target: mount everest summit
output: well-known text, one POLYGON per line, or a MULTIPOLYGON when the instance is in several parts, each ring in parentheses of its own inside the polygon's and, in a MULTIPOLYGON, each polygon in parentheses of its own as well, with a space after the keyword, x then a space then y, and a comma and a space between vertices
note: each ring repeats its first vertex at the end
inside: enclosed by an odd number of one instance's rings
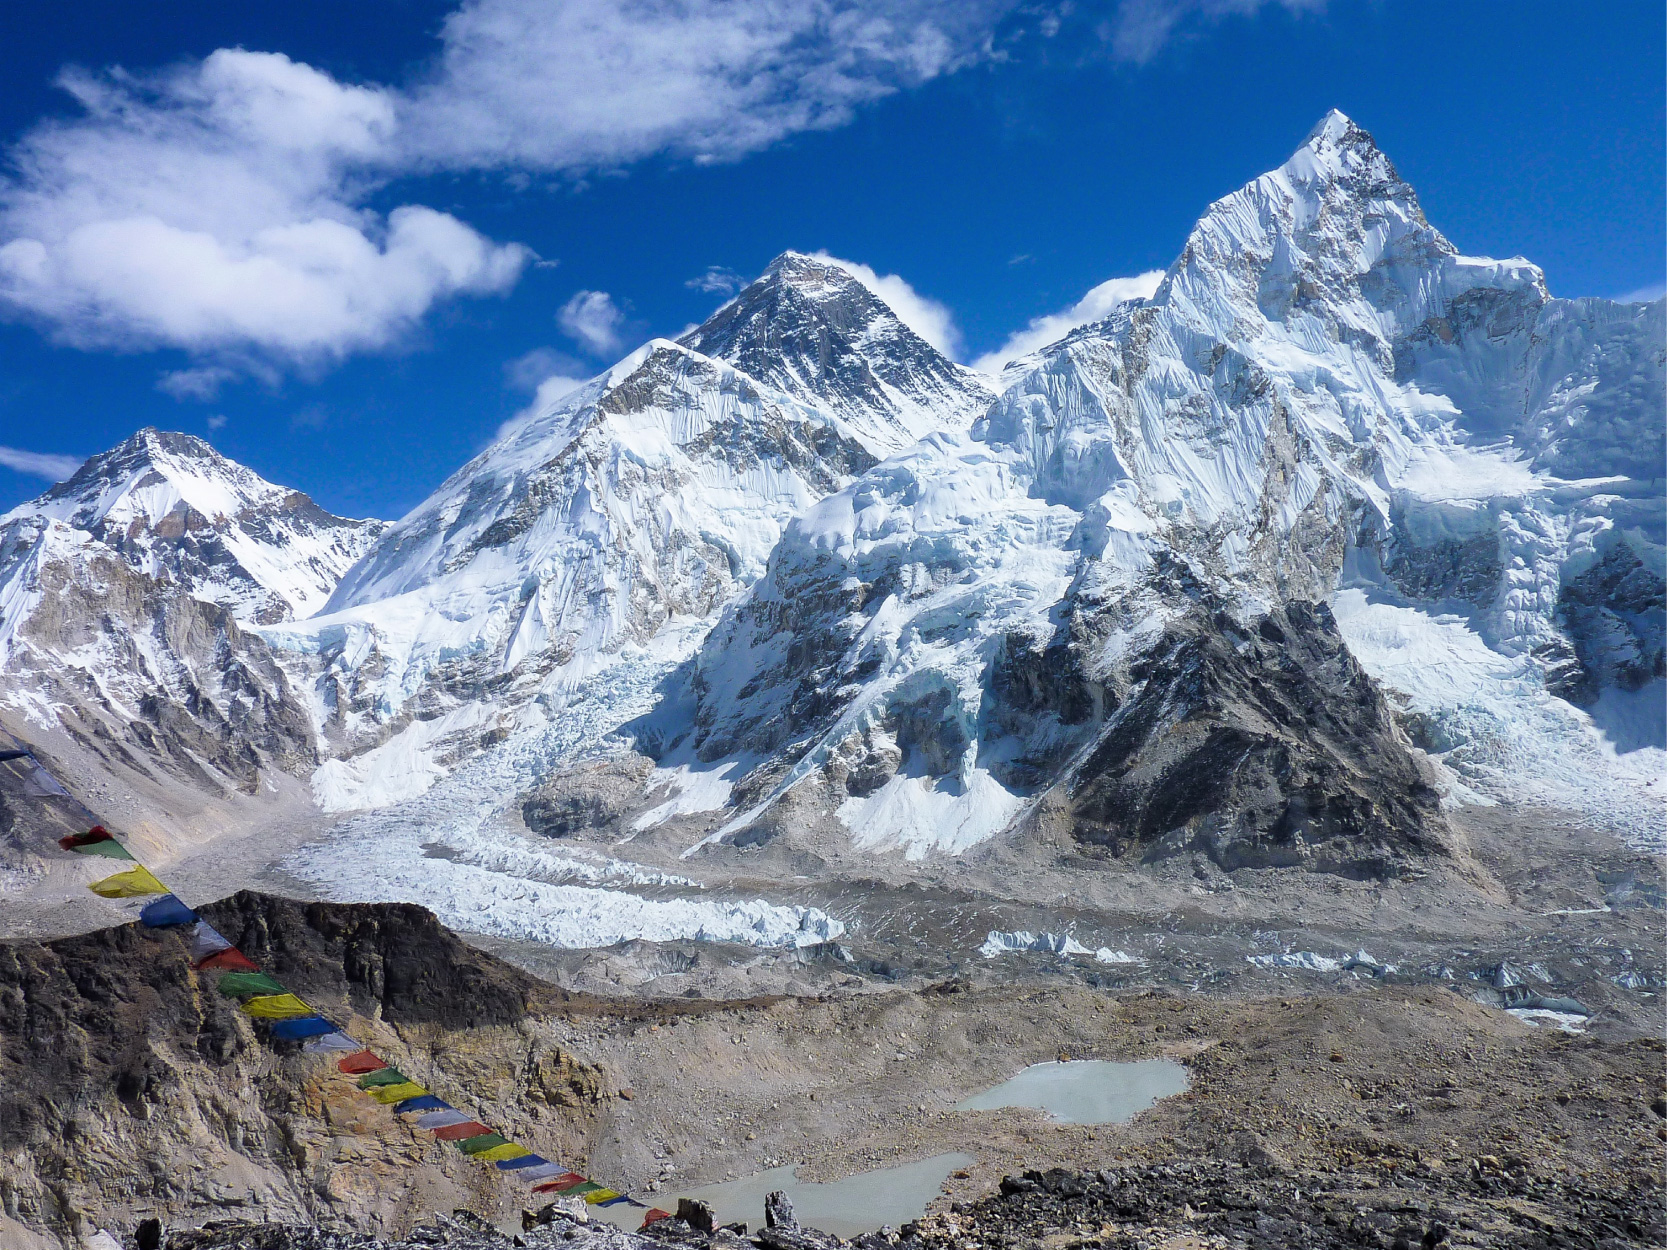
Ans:
POLYGON ((1516 801, 1574 810, 1638 839, 1658 823, 1663 739, 1663 306, 1552 298, 1531 262, 1465 257, 1426 221, 1415 194, 1365 132, 1333 112, 1284 165, 1209 207, 1155 293, 988 377, 947 360, 838 264, 792 252, 680 341, 655 340, 545 410, 521 418, 396 525, 335 519, 184 436, 145 431, 0 521, 0 711, 22 733, 69 735, 99 766, 247 793, 263 775, 294 778, 364 832, 444 819, 510 828, 680 871, 744 862, 781 873, 951 859, 1014 839, 1061 849, 1084 867, 1200 853, 1222 868, 1281 865, 1384 878, 1454 854, 1454 805, 1516 801))

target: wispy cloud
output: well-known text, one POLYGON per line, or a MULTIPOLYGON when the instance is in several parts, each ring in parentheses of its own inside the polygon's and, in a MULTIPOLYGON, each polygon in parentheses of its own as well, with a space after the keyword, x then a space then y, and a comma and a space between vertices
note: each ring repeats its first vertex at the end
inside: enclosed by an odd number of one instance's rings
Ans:
POLYGON ((0 445, 0 465, 19 473, 56 482, 68 480, 84 462, 84 458, 67 455, 33 452, 0 445))
POLYGON ((1233 16, 1253 16, 1266 7, 1276 6, 1292 13, 1318 13, 1325 9, 1327 0, 1122 0, 1111 19, 1102 29, 1113 55, 1118 59, 1138 64, 1149 62, 1173 39, 1233 16))
POLYGON ((901 321, 939 351, 954 359, 959 359, 963 344, 962 336, 948 307, 936 300, 920 294, 904 278, 894 274, 882 275, 868 265, 834 257, 824 251, 814 253, 816 259, 843 267, 891 308, 901 321))
POLYGON ((726 266, 709 266, 704 273, 686 281, 684 285, 688 288, 714 294, 733 295, 746 285, 746 279, 726 266))
POLYGON ((580 290, 573 295, 557 313, 557 320, 563 331, 589 351, 598 356, 612 356, 623 346, 622 332, 625 316, 607 292, 580 290))
POLYGON ((532 393, 552 377, 560 376, 570 380, 577 385, 592 372, 584 363, 572 356, 549 347, 539 347, 504 363, 503 370, 505 384, 514 390, 532 393))
POLYGON ((222 387, 237 377, 236 371, 221 365, 208 365, 165 372, 158 379, 156 388, 180 401, 193 400, 206 403, 216 397, 222 387))
POLYGON ((1614 297, 1616 302, 1623 303, 1651 303, 1664 297, 1667 293, 1667 284, 1657 282, 1614 297))
POLYGON ((1134 298, 1148 298, 1154 294, 1164 275, 1162 270, 1152 270, 1133 277, 1115 278, 1099 284, 1069 308, 1030 321, 1025 328, 1014 333, 997 349, 972 362, 974 369, 997 374, 1006 363, 1056 341, 1074 329, 1105 317, 1120 303, 1134 298))

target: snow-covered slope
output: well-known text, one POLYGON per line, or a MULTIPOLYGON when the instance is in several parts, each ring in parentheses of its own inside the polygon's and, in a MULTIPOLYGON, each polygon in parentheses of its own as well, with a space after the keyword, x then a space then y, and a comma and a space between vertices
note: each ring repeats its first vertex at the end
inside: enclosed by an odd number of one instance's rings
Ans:
POLYGON ((141 773, 154 765, 213 792, 229 783, 250 790, 263 767, 310 768, 316 758, 309 719, 261 642, 245 627, 302 616, 323 605, 339 577, 372 543, 384 523, 348 520, 327 514, 303 494, 270 483, 191 436, 145 429, 107 453, 92 458, 70 479, 0 518, 0 703, 40 726, 65 732, 141 773))
MULTIPOLYGON (((844 270, 789 252, 706 324, 677 342, 654 340, 590 383, 510 429, 389 531, 340 584, 323 615, 267 630, 266 636, 294 658, 292 672, 313 684, 318 730, 340 756, 320 769, 315 790, 329 808, 375 806, 419 793, 477 745, 567 709, 577 691, 624 662, 631 672, 608 677, 614 690, 637 689, 685 658, 731 599, 759 577, 788 520, 927 428, 965 428, 991 397, 986 380, 940 356, 844 270)), ((598 712, 597 736, 633 711, 598 712)))
POLYGON ((622 662, 658 670, 683 658, 732 595, 759 576, 788 519, 875 461, 844 423, 674 342, 654 340, 591 383, 512 428, 389 532, 371 555, 343 581, 326 614, 266 631, 269 639, 317 667, 317 714, 322 734, 354 756, 324 766, 315 787, 326 806, 373 806, 421 791, 483 736, 558 711, 587 679, 622 662))
POLYGON ((1483 792, 1509 795, 1525 749, 1588 781, 1540 788, 1537 798, 1597 807, 1640 832, 1658 819, 1638 759, 1620 759, 1580 712, 1545 692, 1601 692, 1608 680, 1661 702, 1663 308, 1551 299, 1533 264, 1464 257, 1426 221, 1414 193, 1363 131, 1333 112, 1285 165, 1210 207, 1151 301, 1134 301, 1007 371, 1008 389, 969 434, 940 434, 876 468, 790 525, 764 579, 723 621, 698 657, 692 746, 702 761, 760 760, 714 838, 758 842, 805 826, 807 805, 836 813, 854 847, 958 852, 1030 814, 1112 854, 1199 846, 1225 862, 1304 862, 1369 872, 1442 839, 1428 774, 1389 725, 1389 711, 1341 642, 1364 643, 1373 602, 1473 637, 1510 673, 1443 702, 1383 661, 1382 629, 1359 656, 1416 708, 1421 742, 1483 792), (1341 624, 1319 606, 1350 584, 1341 624), (790 822, 771 815, 789 791, 797 795, 790 822))
POLYGON ((694 350, 723 359, 762 382, 841 418, 870 450, 882 458, 937 430, 965 429, 996 396, 991 379, 946 358, 901 321, 891 308, 836 262, 789 251, 776 258, 763 275, 702 325, 679 340, 694 350))

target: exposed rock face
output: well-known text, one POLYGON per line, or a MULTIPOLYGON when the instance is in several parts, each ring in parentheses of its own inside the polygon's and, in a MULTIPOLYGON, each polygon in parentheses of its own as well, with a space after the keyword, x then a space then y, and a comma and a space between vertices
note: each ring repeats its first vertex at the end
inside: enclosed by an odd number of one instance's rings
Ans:
POLYGON ((1667 633, 1667 580, 1641 558, 1628 541, 1617 541, 1589 569, 1564 583, 1558 601, 1559 618, 1570 637, 1579 665, 1570 671, 1558 692, 1577 704, 1590 704, 1608 687, 1631 692, 1667 674, 1664 658, 1664 637, 1667 633))
MULTIPOLYGON (((192 973, 182 932, 131 925, 53 942, 0 944, 0 1203, 7 1218, 63 1238, 89 1234, 102 1225, 125 1228, 152 1213, 173 1224, 246 1211, 299 1224, 346 1220, 405 1228, 425 1211, 514 1202, 524 1192, 372 1104, 324 1060, 300 1054, 298 1044, 262 1041, 234 1003, 211 992, 212 976, 192 973)), ((243 892, 200 912, 286 984, 429 1086, 473 1102, 494 1124, 577 1155, 602 1090, 599 1073, 553 1044, 529 1015, 555 1006, 560 993, 459 942, 420 908, 301 904, 243 892)))
POLYGON ((1161 643, 1145 654, 1129 676, 1137 683, 1072 777, 1068 810, 1077 842, 1113 855, 1160 856, 1201 849, 1225 869, 1290 865, 1364 876, 1389 876, 1423 857, 1448 850, 1431 771, 1410 756, 1379 691, 1348 652, 1326 606, 1293 602, 1244 628, 1223 613, 1198 612, 1168 625, 1161 643))

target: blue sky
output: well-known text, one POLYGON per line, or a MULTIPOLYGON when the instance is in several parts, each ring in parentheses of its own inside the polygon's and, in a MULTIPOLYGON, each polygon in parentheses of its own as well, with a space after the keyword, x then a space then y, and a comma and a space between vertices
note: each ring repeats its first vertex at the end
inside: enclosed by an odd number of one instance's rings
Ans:
POLYGON ((824 250, 906 280, 935 329, 968 361, 994 351, 1031 321, 1069 308, 1097 283, 1166 266, 1206 204, 1283 160, 1327 109, 1338 106, 1371 132, 1421 194, 1427 214, 1463 251, 1536 260, 1555 294, 1620 296, 1661 288, 1664 250, 1664 16, 1660 4, 1449 3, 1402 0, 1116 0, 1054 4, 985 0, 690 0, 686 3, 378 0, 257 6, 113 1, 28 8, 0 49, 0 137, 8 152, 0 194, 0 461, 0 506, 38 494, 57 459, 101 451, 146 423, 197 433, 273 480, 301 488, 338 513, 398 517, 488 440, 545 376, 592 373, 651 334, 675 334, 722 303, 729 275, 752 276, 782 249, 824 250))

